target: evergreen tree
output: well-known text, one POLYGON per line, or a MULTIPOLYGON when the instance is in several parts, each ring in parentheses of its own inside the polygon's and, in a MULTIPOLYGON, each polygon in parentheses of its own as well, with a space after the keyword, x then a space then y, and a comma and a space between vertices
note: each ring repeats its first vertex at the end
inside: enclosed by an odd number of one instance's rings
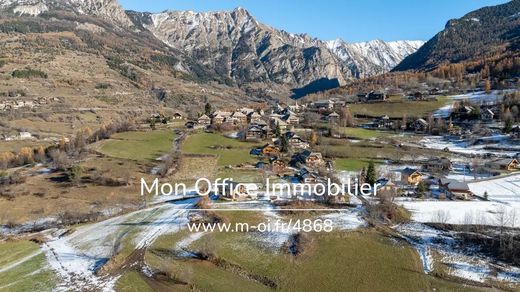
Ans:
POLYGON ((280 137, 281 135, 281 131, 280 126, 278 121, 276 122, 275 131, 275 135, 276 137, 280 137))
POLYGON ((284 135, 283 134, 280 138, 280 147, 281 152, 285 153, 288 152, 289 148, 288 144, 288 140, 286 136, 284 135))
POLYGON ((368 166, 366 173, 365 183, 367 183, 371 185, 374 185, 376 182, 376 172, 374 163, 371 161, 368 166))
POLYGON ((503 128, 504 133, 509 133, 511 132, 513 127, 513 123, 512 118, 507 118, 504 123, 505 123, 504 130, 503 128))
POLYGON ((156 128, 156 121, 154 117, 150 118, 150 128, 153 130, 157 129, 156 128))
POLYGON ((208 117, 211 116, 211 115, 213 111, 211 104, 208 101, 205 105, 205 113, 208 117))
POLYGON ((428 191, 428 187, 426 183, 423 181, 421 181, 417 186, 416 190, 416 194, 418 198, 421 198, 425 196, 427 191, 428 191))

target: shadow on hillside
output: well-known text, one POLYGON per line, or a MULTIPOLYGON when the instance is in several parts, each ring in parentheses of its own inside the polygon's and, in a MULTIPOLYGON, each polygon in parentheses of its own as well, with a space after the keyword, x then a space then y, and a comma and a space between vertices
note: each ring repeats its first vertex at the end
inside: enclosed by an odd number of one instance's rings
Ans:
POLYGON ((341 85, 340 84, 337 78, 331 79, 326 78, 323 78, 316 80, 304 86, 304 87, 292 89, 293 95, 290 97, 293 99, 298 99, 305 96, 306 95, 335 88, 339 87, 341 85))

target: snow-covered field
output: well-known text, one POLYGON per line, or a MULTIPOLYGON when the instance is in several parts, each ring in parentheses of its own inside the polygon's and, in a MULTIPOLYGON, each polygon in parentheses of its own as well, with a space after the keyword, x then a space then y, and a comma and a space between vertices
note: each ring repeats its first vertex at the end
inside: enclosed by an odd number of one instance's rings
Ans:
POLYGON ((520 174, 510 176, 470 183, 468 184, 472 192, 483 197, 487 191, 489 201, 438 201, 434 200, 430 201, 420 200, 401 200, 397 202, 412 212, 412 219, 419 222, 427 223, 472 224, 496 226, 503 225, 513 227, 520 227, 520 174))
POLYGON ((482 197, 487 192, 490 200, 503 203, 508 204, 520 203, 520 174, 516 174, 505 177, 477 182, 470 183, 469 186, 472 192, 482 197))
POLYGON ((455 276, 477 282, 485 282, 489 280, 500 281, 514 283, 520 283, 520 270, 519 268, 496 262, 489 258, 475 254, 469 254, 469 251, 459 246, 454 238, 455 233, 449 232, 441 231, 419 223, 411 223, 394 227, 407 241, 415 247, 418 252, 423 263, 424 272, 428 273, 432 271, 437 263, 441 263, 447 266, 449 273, 455 276), (435 252, 439 257, 434 256, 435 252))
POLYGON ((490 150, 485 148, 491 145, 484 144, 478 145, 471 145, 465 141, 451 141, 447 140, 443 137, 439 136, 428 136, 422 139, 419 143, 419 145, 426 148, 440 150, 449 149, 449 151, 454 153, 476 155, 492 154, 497 156, 508 157, 514 157, 520 150, 520 149, 511 148, 515 150, 508 150, 508 147, 514 147, 519 145, 514 145, 508 142, 509 136, 504 135, 493 137, 497 139, 497 143, 493 144, 493 146, 501 146, 505 147, 504 150, 490 150))
POLYGON ((433 223, 456 224, 465 225, 470 224, 496 226, 502 225, 512 227, 520 227, 520 203, 505 204, 491 201, 428 201, 422 200, 420 201, 401 201, 397 203, 401 205, 412 212, 412 220, 424 223, 433 223))
POLYGON ((123 242, 132 239, 136 249, 147 247, 159 236, 166 233, 178 231, 187 221, 187 209, 194 205, 195 200, 186 200, 181 202, 169 203, 106 220, 101 222, 77 228, 71 235, 62 235, 65 230, 59 230, 49 234, 49 240, 42 248, 52 269, 56 271, 61 281, 56 290, 68 291, 72 286, 81 289, 92 289, 106 291, 112 291, 118 277, 102 277, 94 273, 113 256, 117 253, 123 242))
MULTIPOLYGON (((454 102, 457 101, 467 100, 474 104, 488 104, 490 105, 495 104, 503 99, 504 94, 509 91, 493 91, 489 93, 482 91, 479 92, 475 92, 461 95, 449 96, 450 100, 454 102)), ((441 117, 445 118, 449 117, 451 112, 453 108, 453 104, 449 104, 441 108, 434 113, 434 117, 441 117)))

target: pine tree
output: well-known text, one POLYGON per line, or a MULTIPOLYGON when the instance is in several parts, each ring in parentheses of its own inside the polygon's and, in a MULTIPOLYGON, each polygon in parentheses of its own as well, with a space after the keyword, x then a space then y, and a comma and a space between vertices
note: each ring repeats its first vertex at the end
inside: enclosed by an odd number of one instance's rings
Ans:
POLYGON ((211 116, 213 110, 211 105, 209 102, 205 104, 205 113, 207 116, 211 116))
POLYGON ((371 185, 374 185, 376 182, 376 172, 374 163, 371 161, 368 166, 366 174, 365 183, 367 183, 371 185))
POLYGON ((427 191, 428 191, 428 187, 426 183, 423 181, 421 181, 417 186, 416 190, 416 194, 418 198, 421 198, 425 196, 427 191))
POLYGON ((281 131, 280 126, 278 121, 276 122, 275 131, 275 135, 276 137, 280 137, 281 135, 281 131))
POLYGON ((280 142, 281 152, 285 153, 288 152, 289 149, 287 148, 289 147, 288 144, 288 140, 286 136, 284 135, 283 134, 280 138, 280 142))

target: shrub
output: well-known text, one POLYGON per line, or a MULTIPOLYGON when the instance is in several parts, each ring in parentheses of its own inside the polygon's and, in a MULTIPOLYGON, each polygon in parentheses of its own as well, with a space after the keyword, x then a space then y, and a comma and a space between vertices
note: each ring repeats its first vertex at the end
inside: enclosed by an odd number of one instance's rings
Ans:
POLYGON ((100 83, 96 85, 95 88, 98 89, 106 89, 111 88, 111 85, 107 83, 100 83))
POLYGON ((48 77, 47 73, 44 72, 40 70, 29 68, 25 68, 27 69, 22 69, 16 70, 12 72, 12 77, 17 78, 30 78, 34 77, 38 78, 42 78, 46 79, 48 77))
POLYGON ((83 174, 83 168, 77 165, 74 165, 69 169, 67 174, 68 176, 69 181, 77 184, 78 183, 79 183, 83 174))

